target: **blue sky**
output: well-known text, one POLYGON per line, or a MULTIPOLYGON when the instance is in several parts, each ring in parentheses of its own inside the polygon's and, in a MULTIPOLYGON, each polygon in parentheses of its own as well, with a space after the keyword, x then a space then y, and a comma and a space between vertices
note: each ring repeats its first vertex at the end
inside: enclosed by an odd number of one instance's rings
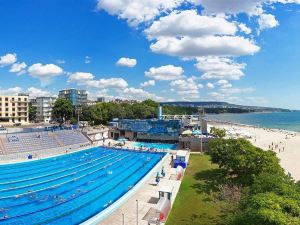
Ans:
POLYGON ((300 109, 300 74, 299 69, 300 47, 300 4, 299 0, 279 1, 254 0, 250 1, 226 0, 158 0, 154 2, 149 0, 142 1, 134 0, 92 0, 78 1, 48 0, 21 0, 17 2, 2 0, 0 4, 1 31, 0 40, 0 94, 14 94, 21 91, 30 93, 31 96, 56 95, 60 89, 73 87, 89 90, 91 100, 97 97, 143 99, 150 98, 160 101, 171 101, 175 100, 198 101, 216 100, 248 105, 265 105, 300 109))

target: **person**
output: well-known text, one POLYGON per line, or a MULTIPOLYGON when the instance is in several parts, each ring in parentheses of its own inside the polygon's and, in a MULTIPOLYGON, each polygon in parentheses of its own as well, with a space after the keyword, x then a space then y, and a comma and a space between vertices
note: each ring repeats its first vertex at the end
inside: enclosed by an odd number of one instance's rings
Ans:
POLYGON ((157 171, 156 180, 155 178, 156 184, 157 185, 158 185, 160 181, 159 171, 158 173, 157 171))
POLYGON ((163 165, 161 172, 162 177, 165 177, 165 174, 164 167, 163 165))

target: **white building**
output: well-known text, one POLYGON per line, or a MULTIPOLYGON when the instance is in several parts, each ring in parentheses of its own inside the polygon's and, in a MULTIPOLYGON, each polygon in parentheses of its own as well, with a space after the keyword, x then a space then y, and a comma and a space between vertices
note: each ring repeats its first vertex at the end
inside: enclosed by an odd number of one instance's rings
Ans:
POLYGON ((49 123, 51 119, 52 115, 52 111, 56 98, 54 97, 37 97, 36 100, 36 121, 39 122, 49 123))
POLYGON ((3 124, 7 124, 11 125, 16 124, 24 124, 28 123, 29 119, 28 118, 28 102, 29 100, 27 95, 21 95, 17 96, 0 96, 0 123, 3 124))

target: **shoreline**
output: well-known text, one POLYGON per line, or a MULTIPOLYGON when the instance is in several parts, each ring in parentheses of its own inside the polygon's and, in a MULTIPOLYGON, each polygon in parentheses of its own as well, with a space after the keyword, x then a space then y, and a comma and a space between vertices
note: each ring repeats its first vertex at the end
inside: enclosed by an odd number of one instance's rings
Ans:
POLYGON ((247 125, 222 121, 218 121, 210 120, 208 123, 208 127, 215 127, 225 129, 228 137, 236 138, 238 137, 245 138, 248 140, 254 145, 264 150, 270 150, 276 153, 277 156, 280 160, 280 164, 286 173, 290 173, 295 180, 300 180, 300 169, 299 165, 300 155, 300 132, 294 131, 271 128, 259 127, 251 125, 247 125))
POLYGON ((293 133, 300 134, 300 131, 289 130, 285 129, 273 128, 267 127, 256 125, 245 124, 236 122, 227 121, 219 120, 207 119, 208 124, 213 124, 213 123, 217 124, 230 125, 244 127, 250 127, 255 128, 268 130, 282 132, 289 133, 293 133))

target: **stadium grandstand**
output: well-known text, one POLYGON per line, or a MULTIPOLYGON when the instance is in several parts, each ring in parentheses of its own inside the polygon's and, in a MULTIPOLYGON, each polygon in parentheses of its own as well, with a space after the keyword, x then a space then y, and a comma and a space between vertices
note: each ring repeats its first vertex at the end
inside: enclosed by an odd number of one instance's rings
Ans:
POLYGON ((91 145, 90 144, 90 141, 81 131, 76 129, 77 130, 69 130, 45 131, 22 133, 12 133, 0 134, 0 154, 1 158, 14 159, 22 158, 27 157, 30 153, 34 156, 41 156, 57 154, 67 151, 76 149, 91 145))

